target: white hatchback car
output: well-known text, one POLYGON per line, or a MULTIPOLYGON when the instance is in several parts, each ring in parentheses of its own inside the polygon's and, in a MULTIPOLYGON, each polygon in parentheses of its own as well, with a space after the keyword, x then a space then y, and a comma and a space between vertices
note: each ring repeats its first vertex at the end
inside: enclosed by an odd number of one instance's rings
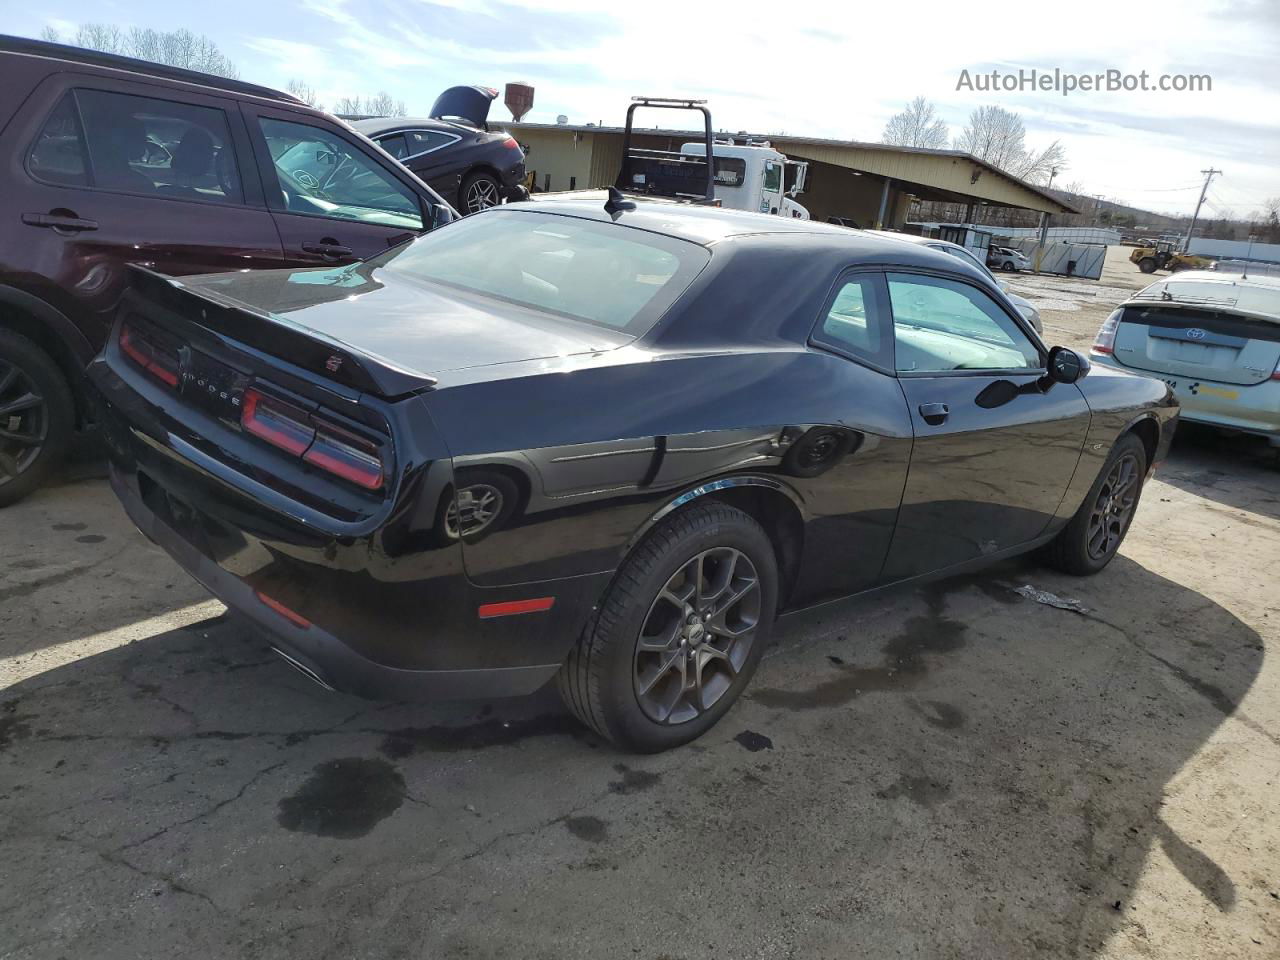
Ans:
POLYGON ((1104 323, 1091 350, 1095 363, 1158 376, 1172 387, 1180 403, 1182 419, 1266 436, 1272 445, 1280 447, 1280 276, 1187 270, 1154 282, 1119 306, 1104 323))

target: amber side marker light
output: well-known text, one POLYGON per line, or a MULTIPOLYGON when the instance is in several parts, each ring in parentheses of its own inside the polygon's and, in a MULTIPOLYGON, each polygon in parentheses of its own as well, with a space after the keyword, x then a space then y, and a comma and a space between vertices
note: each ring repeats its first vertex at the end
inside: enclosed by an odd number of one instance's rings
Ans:
POLYGON ((505 616, 546 611, 552 608, 555 597, 544 597, 534 599, 483 604, 478 609, 479 619, 488 619, 505 616))
POLYGON ((261 591, 255 591, 256 597, 266 606, 296 626, 306 630, 312 625, 310 621, 273 598, 261 591))

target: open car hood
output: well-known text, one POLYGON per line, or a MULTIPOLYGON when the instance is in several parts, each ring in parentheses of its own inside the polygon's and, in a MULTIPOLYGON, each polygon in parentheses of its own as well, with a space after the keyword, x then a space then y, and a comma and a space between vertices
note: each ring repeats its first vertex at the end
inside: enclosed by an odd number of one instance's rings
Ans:
POLYGON ((479 86, 456 86, 447 89, 438 97, 430 112, 430 118, 445 120, 460 120, 485 129, 488 114, 492 101, 499 95, 496 89, 479 86))

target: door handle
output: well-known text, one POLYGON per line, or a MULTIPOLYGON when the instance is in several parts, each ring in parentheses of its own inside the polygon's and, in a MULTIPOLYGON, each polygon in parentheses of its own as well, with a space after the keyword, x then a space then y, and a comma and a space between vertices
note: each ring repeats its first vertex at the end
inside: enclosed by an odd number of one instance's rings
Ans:
POLYGON ((89 231, 98 229, 98 221, 63 215, 23 213, 20 220, 25 224, 38 227, 52 228, 59 231, 89 231))
POLYGON ((927 424, 935 426, 943 424, 948 419, 949 413, 949 406, 945 403, 936 402, 932 403, 924 403, 919 405, 918 409, 922 418, 927 424))
POLYGON ((318 243, 305 243, 301 245, 303 252, 314 253, 329 257, 352 256, 353 252, 352 248, 332 242, 322 242, 318 243))

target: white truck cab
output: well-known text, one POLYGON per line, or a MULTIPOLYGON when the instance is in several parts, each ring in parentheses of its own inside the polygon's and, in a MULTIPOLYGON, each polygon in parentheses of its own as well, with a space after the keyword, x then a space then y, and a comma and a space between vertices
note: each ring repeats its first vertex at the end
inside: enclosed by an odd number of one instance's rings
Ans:
MULTIPOLYGON (((793 198, 804 190, 808 164, 802 161, 793 161, 773 148, 768 141, 750 140, 744 145, 729 141, 716 140, 713 145, 715 194, 722 207, 804 219, 811 219, 808 210, 793 198)), ((702 157, 706 156, 706 145, 700 141, 682 144, 681 155, 702 157)))

